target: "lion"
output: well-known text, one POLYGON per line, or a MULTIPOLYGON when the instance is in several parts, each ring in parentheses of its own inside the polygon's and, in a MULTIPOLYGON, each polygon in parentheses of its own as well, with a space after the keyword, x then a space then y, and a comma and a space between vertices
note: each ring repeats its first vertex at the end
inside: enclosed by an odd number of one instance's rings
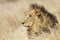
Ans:
MULTIPOLYGON (((53 14, 47 11, 44 7, 45 6, 41 6, 35 3, 36 4, 31 4, 28 11, 26 12, 27 14, 25 19, 24 17, 24 21, 22 23, 23 26, 26 27, 27 27, 27 32, 30 39, 33 37, 38 37, 39 35, 42 36, 39 34, 46 34, 44 33, 50 34, 51 32, 51 30, 54 30, 52 31, 57 30, 57 26, 58 22, 56 16, 53 14)), ((39 38, 38 40, 40 40, 39 38)), ((37 39, 36 38, 36 40, 37 40, 37 39)))

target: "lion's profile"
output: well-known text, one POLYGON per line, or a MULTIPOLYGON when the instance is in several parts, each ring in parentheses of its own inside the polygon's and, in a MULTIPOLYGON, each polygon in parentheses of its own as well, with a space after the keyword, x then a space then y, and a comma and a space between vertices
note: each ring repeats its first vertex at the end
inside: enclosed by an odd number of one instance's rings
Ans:
POLYGON ((26 17, 22 23, 25 27, 28 27, 27 32, 28 30, 28 35, 29 37, 33 36, 37 37, 35 36, 38 36, 43 33, 51 33, 51 30, 56 30, 57 26, 55 26, 59 23, 58 22, 55 16, 47 11, 43 6, 40 6, 36 4, 31 4, 30 6, 30 10, 26 13, 28 13, 26 17))

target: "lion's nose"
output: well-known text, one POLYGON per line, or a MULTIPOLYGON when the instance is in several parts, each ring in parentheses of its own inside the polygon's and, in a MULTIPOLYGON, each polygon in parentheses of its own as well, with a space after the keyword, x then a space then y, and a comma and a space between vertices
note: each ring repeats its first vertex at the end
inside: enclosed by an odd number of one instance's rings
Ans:
POLYGON ((25 22, 22 22, 22 24, 25 24, 25 22))

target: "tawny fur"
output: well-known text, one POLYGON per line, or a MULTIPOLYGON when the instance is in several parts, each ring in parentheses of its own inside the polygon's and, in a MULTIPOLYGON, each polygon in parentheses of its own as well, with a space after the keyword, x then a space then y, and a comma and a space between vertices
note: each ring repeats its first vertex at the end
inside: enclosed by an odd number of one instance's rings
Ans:
POLYGON ((58 22, 56 18, 56 16, 55 16, 51 13, 50 13, 42 6, 40 6, 36 4, 31 4, 28 12, 27 13, 27 17, 25 18, 23 23, 22 24, 26 27, 28 27, 27 31, 28 33, 29 38, 32 38, 34 35, 34 37, 38 36, 43 33, 51 33, 51 30, 57 30, 57 26, 55 26, 59 23, 58 22))

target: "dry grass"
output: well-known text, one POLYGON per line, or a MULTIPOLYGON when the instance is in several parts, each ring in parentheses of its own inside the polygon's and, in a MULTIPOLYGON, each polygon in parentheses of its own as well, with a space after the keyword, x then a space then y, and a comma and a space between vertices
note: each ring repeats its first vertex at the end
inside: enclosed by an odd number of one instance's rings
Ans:
MULTIPOLYGON (((35 3, 43 5, 48 11, 53 13, 57 18, 59 23, 60 23, 60 12, 56 12, 60 10, 60 0, 51 0, 53 1, 49 0, 20 0, 16 1, 12 0, 5 1, 7 0, 0 0, 0 40, 31 40, 27 38, 29 37, 28 36, 27 31, 25 27, 21 26, 21 25, 20 21, 21 23, 24 17, 25 19, 24 15, 25 15, 24 11, 26 11, 29 5, 30 4, 35 2, 35 3), (55 13, 56 13, 56 14, 55 15, 55 13)), ((32 37, 33 40, 40 40, 38 39, 43 40, 60 40, 60 28, 56 30, 52 30, 50 34, 45 33, 43 34, 42 34, 36 38, 34 37, 32 37), (36 39, 34 39, 34 38, 35 38, 36 39)), ((59 28, 60 26, 60 25, 58 26, 59 28)))

